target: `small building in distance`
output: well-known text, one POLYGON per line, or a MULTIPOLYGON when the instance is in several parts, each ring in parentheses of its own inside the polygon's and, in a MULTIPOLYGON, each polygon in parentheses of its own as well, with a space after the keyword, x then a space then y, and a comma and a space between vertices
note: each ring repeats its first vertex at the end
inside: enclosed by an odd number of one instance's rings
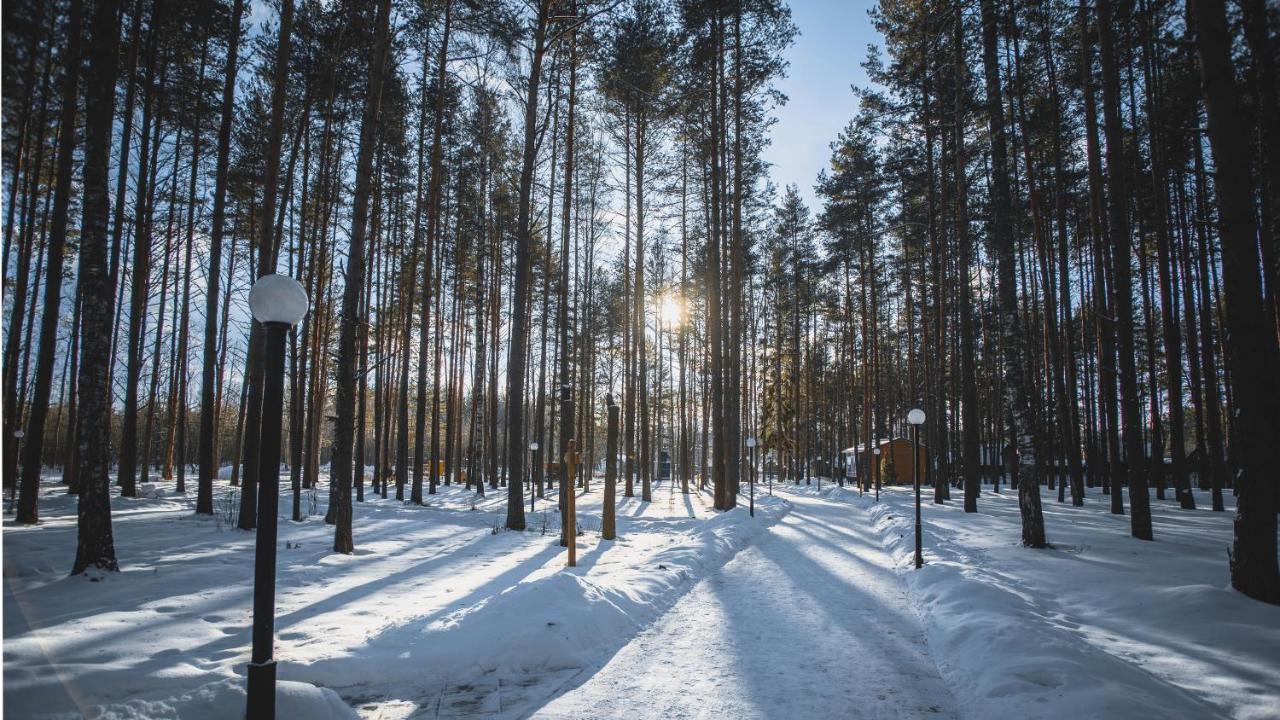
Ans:
MULTIPOLYGON (((873 472, 879 474, 882 485, 902 484, 909 486, 912 482, 912 442, 910 438, 900 437, 874 442, 869 450, 864 444, 847 448, 841 452, 852 462, 854 468, 852 477, 858 477, 857 473, 864 467, 871 467, 873 472), (878 456, 872 451, 877 448, 881 451, 878 456)), ((920 442, 917 459, 921 472, 921 483, 925 482, 927 471, 927 453, 925 444, 920 442)))

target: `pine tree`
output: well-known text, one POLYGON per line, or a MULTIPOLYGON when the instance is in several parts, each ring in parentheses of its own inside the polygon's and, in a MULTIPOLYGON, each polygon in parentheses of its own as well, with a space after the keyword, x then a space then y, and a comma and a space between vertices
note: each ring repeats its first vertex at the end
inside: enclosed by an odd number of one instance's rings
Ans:
POLYGON ((78 291, 83 307, 81 331, 83 335, 80 365, 77 438, 81 490, 79 498, 77 551, 71 574, 79 574, 92 567, 102 570, 118 570, 111 523, 109 485, 111 400, 108 371, 115 295, 108 273, 108 173, 119 47, 119 0, 99 0, 94 6, 89 22, 88 67, 86 74, 85 106, 97 109, 87 115, 84 144, 83 215, 79 258, 78 291))
MULTIPOLYGON (((353 471, 351 455, 356 431, 354 393, 356 388, 357 332, 364 324, 360 298, 365 282, 366 262, 365 258, 373 160, 389 38, 390 0, 382 0, 378 3, 374 42, 368 65, 368 79, 361 124, 352 215, 352 226, 346 267, 335 383, 336 391, 335 405, 336 415, 331 482, 335 490, 331 502, 336 508, 334 552, 353 553, 351 493, 353 471)), ((355 470, 363 473, 363 463, 355 470)))

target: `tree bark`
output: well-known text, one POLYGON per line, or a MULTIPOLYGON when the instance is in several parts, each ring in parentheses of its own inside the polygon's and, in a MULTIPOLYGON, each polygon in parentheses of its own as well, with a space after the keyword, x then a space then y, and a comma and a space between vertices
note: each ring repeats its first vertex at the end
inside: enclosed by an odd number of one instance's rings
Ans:
POLYGON ((107 268, 108 240, 107 232, 109 164, 118 62, 120 0, 97 0, 90 22, 89 65, 86 77, 86 106, 96 109, 87 115, 83 172, 83 208, 79 268, 79 292, 83 302, 82 353, 79 371, 79 408, 77 435, 79 446, 81 492, 79 496, 77 550, 71 575, 79 574, 91 567, 103 570, 118 570, 111 523, 109 478, 111 398, 108 373, 113 317, 114 293, 107 268))
POLYGON ((346 554, 353 553, 351 497, 352 475, 352 448, 355 431, 355 402, 357 353, 356 338, 364 317, 361 312, 360 295, 364 285, 366 236, 372 178, 372 168, 389 32, 390 0, 380 0, 377 11, 375 43, 368 67, 368 84, 363 113, 357 162, 351 231, 343 294, 342 315, 335 383, 336 387, 335 406, 337 415, 331 469, 335 492, 336 515, 334 551, 346 554))
POLYGON ((1275 440, 1280 434, 1280 376, 1275 335, 1267 324, 1257 260, 1257 228, 1249 166, 1248 133, 1242 125, 1224 7, 1213 0, 1191 0, 1195 15, 1201 76, 1208 119, 1208 132, 1215 165, 1226 313, 1232 381, 1241 390, 1235 394, 1234 426, 1239 468, 1235 479, 1238 492, 1235 538, 1230 558, 1232 585, 1242 593, 1264 602, 1280 605, 1280 570, 1277 566, 1277 499, 1276 468, 1280 461, 1280 447, 1275 440))
POLYGON ((1147 478, 1143 461, 1144 453, 1134 348, 1131 255, 1132 242, 1128 206, 1127 164, 1124 152, 1124 131, 1120 120, 1119 61, 1113 37, 1113 25, 1117 19, 1113 16, 1110 0, 1097 0, 1097 19, 1102 73, 1104 133, 1106 143, 1109 235, 1114 260, 1112 302, 1116 324, 1117 355, 1119 364, 1121 432, 1124 448, 1125 475, 1128 479, 1131 510, 1131 534, 1138 539, 1153 539, 1147 478))
MULTIPOLYGON (((531 239, 533 174, 535 169, 538 110, 543 59, 547 48, 547 32, 552 6, 551 0, 538 0, 534 22, 534 41, 525 102, 523 150, 518 190, 518 223, 515 241, 515 277, 511 316, 512 322, 507 365, 507 440, 506 457, 510 477, 523 477, 524 460, 523 435, 524 391, 529 293, 531 278, 531 239)), ((525 526, 523 498, 519 483, 508 484, 508 497, 506 527, 513 530, 523 530, 525 526)))
POLYGON ((991 239, 997 263, 997 295, 1001 324, 1005 415, 1014 422, 1007 435, 1017 442, 1016 456, 1011 467, 1011 476, 1017 483, 1022 524, 1022 543, 1030 548, 1046 547, 1044 521, 1041 508, 1037 459, 1039 435, 1024 372, 1026 353, 1018 308, 1013 234, 1010 225, 1012 205, 1008 173, 1008 157, 997 51, 997 19, 993 0, 982 0, 983 65, 987 98, 988 125, 991 137, 991 165, 992 200, 991 239))
POLYGON ((206 286, 204 338, 201 393, 196 514, 213 515, 213 481, 216 475, 218 436, 216 422, 216 375, 218 336, 219 332, 217 312, 226 206, 227 181, 230 155, 230 139, 236 83, 239 41, 244 0, 234 0, 228 31, 228 45, 218 140, 206 286))
POLYGON ((68 208, 70 202, 73 159, 76 147, 75 132, 79 83, 82 28, 82 0, 71 0, 66 30, 67 44, 64 56, 65 74, 63 81, 52 219, 47 246, 47 269, 34 388, 22 452, 22 465, 16 518, 18 523, 31 524, 38 522, 38 496, 46 420, 52 385, 61 302, 68 208))

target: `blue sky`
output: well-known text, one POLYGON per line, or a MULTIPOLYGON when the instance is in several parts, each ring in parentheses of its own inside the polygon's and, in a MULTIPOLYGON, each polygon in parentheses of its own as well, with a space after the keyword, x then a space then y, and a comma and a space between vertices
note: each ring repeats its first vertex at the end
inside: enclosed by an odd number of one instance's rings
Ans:
POLYGON ((771 178, 780 190, 787 184, 794 182, 811 210, 816 210, 813 187, 818 172, 826 166, 830 153, 829 145, 855 112, 856 102, 850 90, 851 84, 867 85, 867 77, 860 66, 869 43, 880 44, 881 38, 871 25, 866 12, 877 0, 790 0, 792 15, 800 34, 786 54, 789 61, 788 75, 776 85, 789 97, 788 103, 776 111, 778 121, 771 129, 772 145, 765 151, 765 158, 772 163, 771 178))

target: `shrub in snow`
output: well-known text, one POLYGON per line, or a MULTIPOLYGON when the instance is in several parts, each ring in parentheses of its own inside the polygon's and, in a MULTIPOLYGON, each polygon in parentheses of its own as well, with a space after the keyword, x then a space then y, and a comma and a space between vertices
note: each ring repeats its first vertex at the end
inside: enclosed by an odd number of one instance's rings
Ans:
POLYGON ((240 488, 232 486, 228 486, 216 501, 215 516, 220 529, 224 523, 229 524, 234 523, 237 519, 240 497, 240 488))

